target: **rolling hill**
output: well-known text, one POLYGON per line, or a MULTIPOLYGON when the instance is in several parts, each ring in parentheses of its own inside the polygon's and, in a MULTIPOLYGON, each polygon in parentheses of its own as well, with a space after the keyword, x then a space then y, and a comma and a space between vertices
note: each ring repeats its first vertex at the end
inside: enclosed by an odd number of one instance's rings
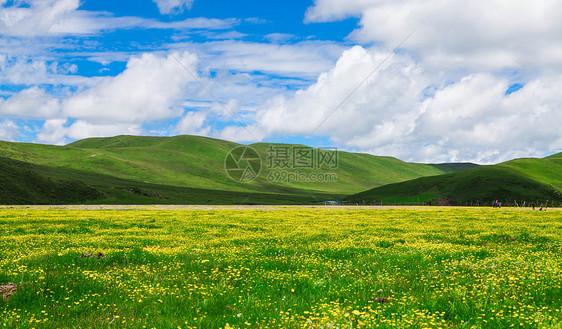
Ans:
POLYGON ((0 158, 0 171, 2 175, 0 187, 0 199, 5 204, 25 204, 30 203, 37 204, 67 204, 84 202, 103 197, 103 193, 100 191, 79 181, 55 179, 39 174, 44 170, 38 166, 23 162, 5 158, 0 158))
POLYGON ((431 200, 433 204, 467 205, 472 204, 490 204, 496 199, 505 204, 518 204, 534 202, 538 204, 544 204, 548 201, 558 203, 562 202, 562 152, 555 155, 541 159, 518 159, 490 166, 483 166, 459 172, 436 176, 419 178, 414 180, 382 186, 350 196, 347 200, 354 202, 397 204, 425 203, 431 200))
MULTIPOLYGON (((407 163, 394 158, 344 152, 324 151, 328 156, 337 157, 337 166, 319 166, 292 168, 267 168, 274 150, 298 150, 300 154, 317 154, 318 150, 301 145, 259 143, 251 145, 258 153, 262 163, 262 169, 258 178, 251 182, 243 183, 230 178, 225 169, 225 160, 230 151, 242 145, 226 141, 195 136, 157 137, 118 136, 107 138, 92 138, 78 141, 65 146, 58 146, 22 143, 0 142, 0 155, 5 163, 2 169, 13 174, 0 177, 4 192, 0 196, 0 204, 25 203, 31 204, 74 203, 113 204, 280 204, 313 203, 328 199, 336 199, 377 186, 404 181, 426 176, 432 176, 467 168, 462 165, 456 167, 407 163), (278 173, 300 173, 299 180, 288 180, 278 173), (329 175, 330 181, 309 180, 319 175, 329 175), (21 166, 26 172, 18 172, 16 167, 21 166), (72 183, 75 189, 63 188, 72 183), (45 195, 58 196, 53 198, 45 195)), ((287 160, 294 164, 296 154, 290 153, 287 160)))

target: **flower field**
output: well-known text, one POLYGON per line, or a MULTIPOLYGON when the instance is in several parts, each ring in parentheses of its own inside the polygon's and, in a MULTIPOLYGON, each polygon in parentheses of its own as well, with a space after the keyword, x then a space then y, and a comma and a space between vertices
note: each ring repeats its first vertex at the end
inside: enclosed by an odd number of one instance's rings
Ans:
POLYGON ((523 209, 459 208, 397 208, 379 209, 324 207, 216 208, 150 208, 99 209, 2 207, 0 212, 0 285, 15 283, 18 291, 0 300, 0 328, 384 328, 562 328, 562 212, 523 209))

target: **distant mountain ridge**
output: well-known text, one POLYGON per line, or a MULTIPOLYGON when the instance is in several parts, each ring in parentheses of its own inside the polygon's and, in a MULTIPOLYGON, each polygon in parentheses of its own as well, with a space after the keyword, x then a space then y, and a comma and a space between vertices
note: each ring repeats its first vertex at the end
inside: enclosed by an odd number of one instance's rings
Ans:
POLYGON ((562 152, 542 159, 527 158, 517 159, 490 166, 482 166, 459 172, 430 177, 424 177, 408 181, 377 187, 351 196, 346 199, 352 202, 359 202, 397 204, 417 203, 448 204, 453 205, 490 204, 495 200, 512 205, 529 205, 532 201, 536 204, 562 203, 562 152))
POLYGON ((271 173, 280 168, 268 168, 267 163, 269 149, 287 147, 309 153, 316 149, 300 145, 259 143, 249 145, 258 152, 262 160, 262 172, 256 180, 248 183, 241 183, 230 178, 225 169, 225 160, 230 151, 243 145, 221 140, 196 136, 156 137, 132 136, 116 136, 116 137, 84 139, 64 146, 0 142, 0 155, 4 160, 2 171, 12 172, 11 178, 4 174, 0 179, 3 188, 0 192, 0 204, 74 203, 147 204, 159 203, 174 204, 285 204, 314 203, 329 199, 340 199, 347 195, 360 192, 378 186, 465 169, 469 164, 432 165, 409 163, 390 157, 379 157, 366 154, 337 152, 337 167, 330 170, 320 168, 299 168, 298 172, 305 176, 330 173, 337 175, 337 180, 328 182, 304 181, 271 181, 271 173), (14 161, 28 167, 26 172, 18 172, 14 161), (70 189, 60 188, 70 184, 76 188, 70 189), (34 185, 33 181, 42 182, 34 185))

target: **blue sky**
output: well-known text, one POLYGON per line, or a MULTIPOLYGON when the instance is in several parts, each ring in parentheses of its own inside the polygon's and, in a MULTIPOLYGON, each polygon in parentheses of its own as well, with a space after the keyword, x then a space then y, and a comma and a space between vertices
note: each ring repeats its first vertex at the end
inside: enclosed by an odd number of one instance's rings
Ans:
POLYGON ((467 161, 493 163, 523 156, 542 156, 562 150, 562 135, 558 127, 562 120, 558 91, 562 85, 562 40, 558 13, 562 13, 562 5, 552 0, 541 0, 532 4, 516 0, 507 8, 501 0, 467 2, 427 0, 390 3, 373 0, 258 1, 148 0, 126 1, 90 0, 0 0, 0 139, 9 141, 65 144, 81 138, 126 134, 171 136, 181 134, 195 134, 245 143, 266 141, 300 143, 397 157, 408 161, 431 162, 467 161))

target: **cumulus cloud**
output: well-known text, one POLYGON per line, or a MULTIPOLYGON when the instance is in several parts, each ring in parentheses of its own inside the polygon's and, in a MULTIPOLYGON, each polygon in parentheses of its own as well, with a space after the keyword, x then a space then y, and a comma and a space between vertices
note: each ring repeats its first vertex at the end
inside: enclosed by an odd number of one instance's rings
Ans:
MULTIPOLYGON (((306 22, 324 22, 353 17, 359 18, 360 24, 348 39, 371 47, 357 46, 344 51, 343 44, 316 41, 286 42, 292 36, 277 33, 265 36, 272 44, 229 40, 200 43, 177 43, 165 46, 176 50, 173 56, 154 53, 129 57, 130 53, 92 53, 87 57, 105 64, 117 60, 128 61, 125 71, 114 77, 83 78, 70 76, 81 69, 56 59, 26 59, 24 50, 0 56, 0 83, 21 86, 22 90, 0 103, 0 114, 7 116, 47 120, 37 140, 54 143, 85 137, 129 133, 143 133, 142 126, 155 121, 174 122, 170 130, 179 133, 210 135, 236 141, 256 141, 279 136, 328 136, 335 146, 381 155, 393 155, 405 160, 430 162, 453 161, 495 162, 521 156, 539 156, 562 149, 562 134, 556 124, 562 122, 558 92, 562 86, 562 21, 558 18, 562 4, 553 0, 522 1, 482 0, 467 1, 417 0, 386 1, 382 0, 317 0, 306 14, 306 22), (198 78, 236 115, 234 120, 182 67, 193 73, 201 72, 198 78), (415 33, 392 58, 374 74, 365 80, 401 40, 415 29, 415 33), (66 97, 48 95, 54 89, 43 85, 73 86, 66 97), (524 87, 512 93, 505 92, 516 82, 524 87), (238 122, 250 123, 248 127, 239 127, 238 122)), ((115 17, 107 13, 80 11, 78 0, 18 0, 0 8, 0 35, 8 36, 65 35, 127 28, 202 29, 198 35, 236 38, 241 35, 235 31, 222 32, 241 23, 238 19, 218 20, 199 18, 168 22, 136 17, 115 17)), ((154 0, 162 14, 176 14, 191 7, 192 0, 154 0)), ((14 122, 3 120, 0 136, 15 136, 14 122)), ((10 49, 12 37, 0 39, 1 49, 10 49)), ((191 33, 182 31, 176 41, 191 33)))
POLYGON ((184 9, 190 9, 194 0, 152 0, 156 3, 161 14, 177 14, 183 12, 184 9))
POLYGON ((178 123, 175 128, 175 132, 179 134, 200 135, 207 136, 210 132, 210 126, 204 126, 205 122, 207 119, 207 115, 203 112, 194 111, 190 111, 185 114, 178 123))
MULTIPOLYGON (((6 83, 28 84, 67 85, 72 83, 79 88, 56 92, 57 96, 51 96, 52 88, 47 93, 44 87, 31 87, 8 98, 1 111, 16 116, 49 120, 62 120, 70 118, 98 125, 106 125, 114 122, 139 125, 157 120, 166 120, 181 117, 174 132, 207 135, 211 133, 210 123, 233 121, 253 122, 254 111, 271 97, 288 92, 287 84, 304 85, 304 79, 288 79, 282 76, 311 76, 330 67, 332 58, 337 57, 342 47, 329 42, 313 43, 286 46, 249 44, 251 49, 260 50, 257 54, 235 42, 207 43, 202 49, 185 43, 171 55, 148 53, 130 57, 125 70, 117 76, 87 78, 62 74, 75 69, 70 64, 0 57, 0 70, 6 83), (227 106, 228 112, 216 103, 214 97, 204 90, 193 78, 189 72, 196 74, 200 71, 204 72, 198 78, 227 106), (226 61, 237 64, 236 69, 249 71, 270 70, 280 76, 273 78, 266 75, 232 71, 226 61), (205 110, 212 120, 203 120, 203 112, 190 112, 182 118, 185 109, 205 110), (194 48, 205 57, 203 63, 193 54, 182 49, 187 48, 194 48), (292 57, 294 61, 286 59, 282 62, 283 57, 292 57), (190 101, 200 104, 192 107, 190 101)), ((69 140, 68 129, 61 129, 62 134, 55 134, 48 127, 62 126, 60 122, 44 124, 51 133, 42 133, 39 139, 43 142, 69 140)))
POLYGON ((144 121, 156 120, 179 116, 183 110, 181 104, 185 97, 186 89, 190 82, 195 81, 189 72, 196 72, 197 57, 187 52, 170 54, 165 57, 147 53, 130 59, 124 72, 115 77, 108 77, 93 87, 77 94, 63 102, 63 111, 66 116, 75 118, 86 119, 92 122, 131 122, 140 123, 144 121))
POLYGON ((307 20, 312 22, 336 20, 352 16, 360 17, 360 27, 350 37, 361 42, 385 42, 389 47, 397 44, 412 31, 416 29, 416 34, 404 45, 408 50, 416 52, 429 68, 434 66, 438 69, 452 69, 461 66, 481 71, 514 68, 561 67, 560 62, 562 36, 559 32, 562 28, 562 22, 559 18, 559 14, 562 10, 562 3, 555 0, 539 0, 531 2, 521 0, 506 2, 502 0, 448 1, 434 0, 408 0, 400 1, 354 0, 342 2, 338 0, 318 0, 307 12, 307 20))
MULTIPOLYGON (((37 87, 26 89, 0 103, 0 113, 21 117, 40 118, 46 120, 36 140, 43 143, 63 144, 76 139, 123 134, 143 134, 143 123, 160 120, 171 119, 181 116, 184 111, 184 101, 187 95, 194 95, 201 91, 191 85, 195 78, 187 71, 197 74, 197 57, 187 52, 161 56, 154 54, 145 54, 133 57, 129 60, 126 69, 118 76, 104 78, 94 85, 64 99, 56 99, 37 87)), ((178 131, 197 131, 202 134, 206 131, 203 125, 204 117, 188 113, 178 125, 178 131)))
POLYGON ((122 134, 139 135, 143 132, 140 124, 128 123, 117 123, 113 124, 109 123, 105 124, 95 124, 80 120, 68 125, 68 119, 51 119, 45 121, 41 132, 37 136, 36 142, 43 143, 62 145, 74 140, 92 137, 102 137, 113 136, 122 134))
POLYGON ((8 116, 6 115, 16 116, 20 118, 51 118, 60 115, 60 104, 59 100, 46 93, 45 91, 37 87, 33 87, 24 90, 9 98, 0 104, 0 114, 8 116))
POLYGON ((247 142, 254 142, 261 141, 269 136, 270 131, 267 131, 258 125, 254 125, 246 126, 237 125, 235 126, 228 126, 216 133, 214 136, 218 138, 230 141, 242 143, 247 142))
POLYGON ((73 33, 90 33, 96 29, 95 23, 86 13, 77 11, 80 5, 80 0, 26 0, 17 2, 12 6, 0 8, 0 32, 5 35, 26 36, 73 33))
POLYGON ((469 74, 452 83, 441 81, 424 69, 423 65, 405 54, 396 55, 351 96, 348 100, 338 107, 382 60, 386 54, 375 50, 355 47, 344 53, 333 69, 321 75, 316 83, 295 93, 292 97, 279 97, 274 99, 265 107, 255 112, 256 123, 244 129, 236 126, 226 127, 220 135, 240 142, 278 135, 309 135, 313 133, 323 136, 329 136, 336 145, 380 155, 391 155, 405 160, 430 162, 461 161, 472 161, 480 163, 492 163, 522 156, 541 156, 550 151, 562 148, 562 135, 558 127, 562 119, 562 113, 558 110, 562 105, 557 94, 562 82, 562 78, 557 75, 535 79, 516 92, 507 94, 510 83, 508 79, 484 73, 469 74), (435 85, 431 96, 426 93, 429 85, 435 85))
POLYGON ((372 129, 372 125, 379 119, 400 116, 401 112, 416 105, 420 88, 423 84, 412 78, 421 74, 409 57, 403 56, 397 58, 368 80, 363 88, 340 107, 338 107, 368 76, 387 55, 381 52, 371 52, 361 47, 357 46, 343 53, 333 69, 320 75, 316 83, 305 89, 297 91, 292 97, 276 97, 270 100, 266 107, 257 111, 255 117, 257 123, 247 128, 253 133, 248 135, 246 129, 230 128, 226 131, 231 138, 242 141, 253 134, 258 136, 291 135, 310 135, 314 133, 331 137, 346 136, 347 141, 366 134, 372 129), (331 112, 335 113, 325 122, 331 112), (238 131, 242 136, 235 136, 238 131))
POLYGON ((364 43, 376 43, 374 48, 354 47, 343 54, 334 67, 321 74, 316 82, 292 95, 273 98, 256 112, 255 123, 244 129, 235 126, 227 127, 220 134, 241 141, 284 135, 317 135, 330 137, 335 145, 380 155, 392 155, 405 160, 430 162, 461 161, 492 163, 522 156, 542 156, 550 152, 562 149, 562 133, 557 126, 562 119, 562 113, 558 110, 562 105, 556 92, 562 80, 561 22, 556 13, 562 12, 562 4, 551 0, 543 0, 531 3, 520 1, 506 3, 500 0, 467 2, 430 0, 421 1, 409 0, 400 1, 354 0, 343 2, 336 0, 317 0, 305 15, 308 22, 332 21, 349 17, 360 17, 360 26, 349 38, 364 43), (396 54, 358 89, 362 82, 389 53, 391 48, 400 43, 415 28, 415 33, 396 54), (507 92, 515 80, 524 86, 514 93, 507 92))
POLYGON ((63 126, 67 123, 67 119, 49 119, 44 122, 42 129, 36 136, 36 142, 50 144, 63 145, 67 143, 67 141, 65 137, 67 133, 67 129, 63 126))
POLYGON ((3 120, 1 121, 0 122, 0 140, 9 141, 14 141, 14 140, 19 134, 19 129, 18 127, 13 121, 9 120, 3 120))
POLYGON ((414 122, 414 129, 408 134, 396 139, 396 143, 385 145, 374 145, 371 151, 377 152, 391 152, 402 158, 426 161, 472 161, 480 163, 493 163, 523 156, 542 156, 550 151, 562 148, 562 136, 556 122, 562 122, 562 113, 557 110, 562 104, 556 95, 556 91, 561 85, 562 81, 561 77, 543 77, 532 81, 515 93, 506 94, 509 84, 508 80, 488 74, 477 74, 465 77, 456 83, 438 91, 435 96, 420 103, 420 110, 414 122))

